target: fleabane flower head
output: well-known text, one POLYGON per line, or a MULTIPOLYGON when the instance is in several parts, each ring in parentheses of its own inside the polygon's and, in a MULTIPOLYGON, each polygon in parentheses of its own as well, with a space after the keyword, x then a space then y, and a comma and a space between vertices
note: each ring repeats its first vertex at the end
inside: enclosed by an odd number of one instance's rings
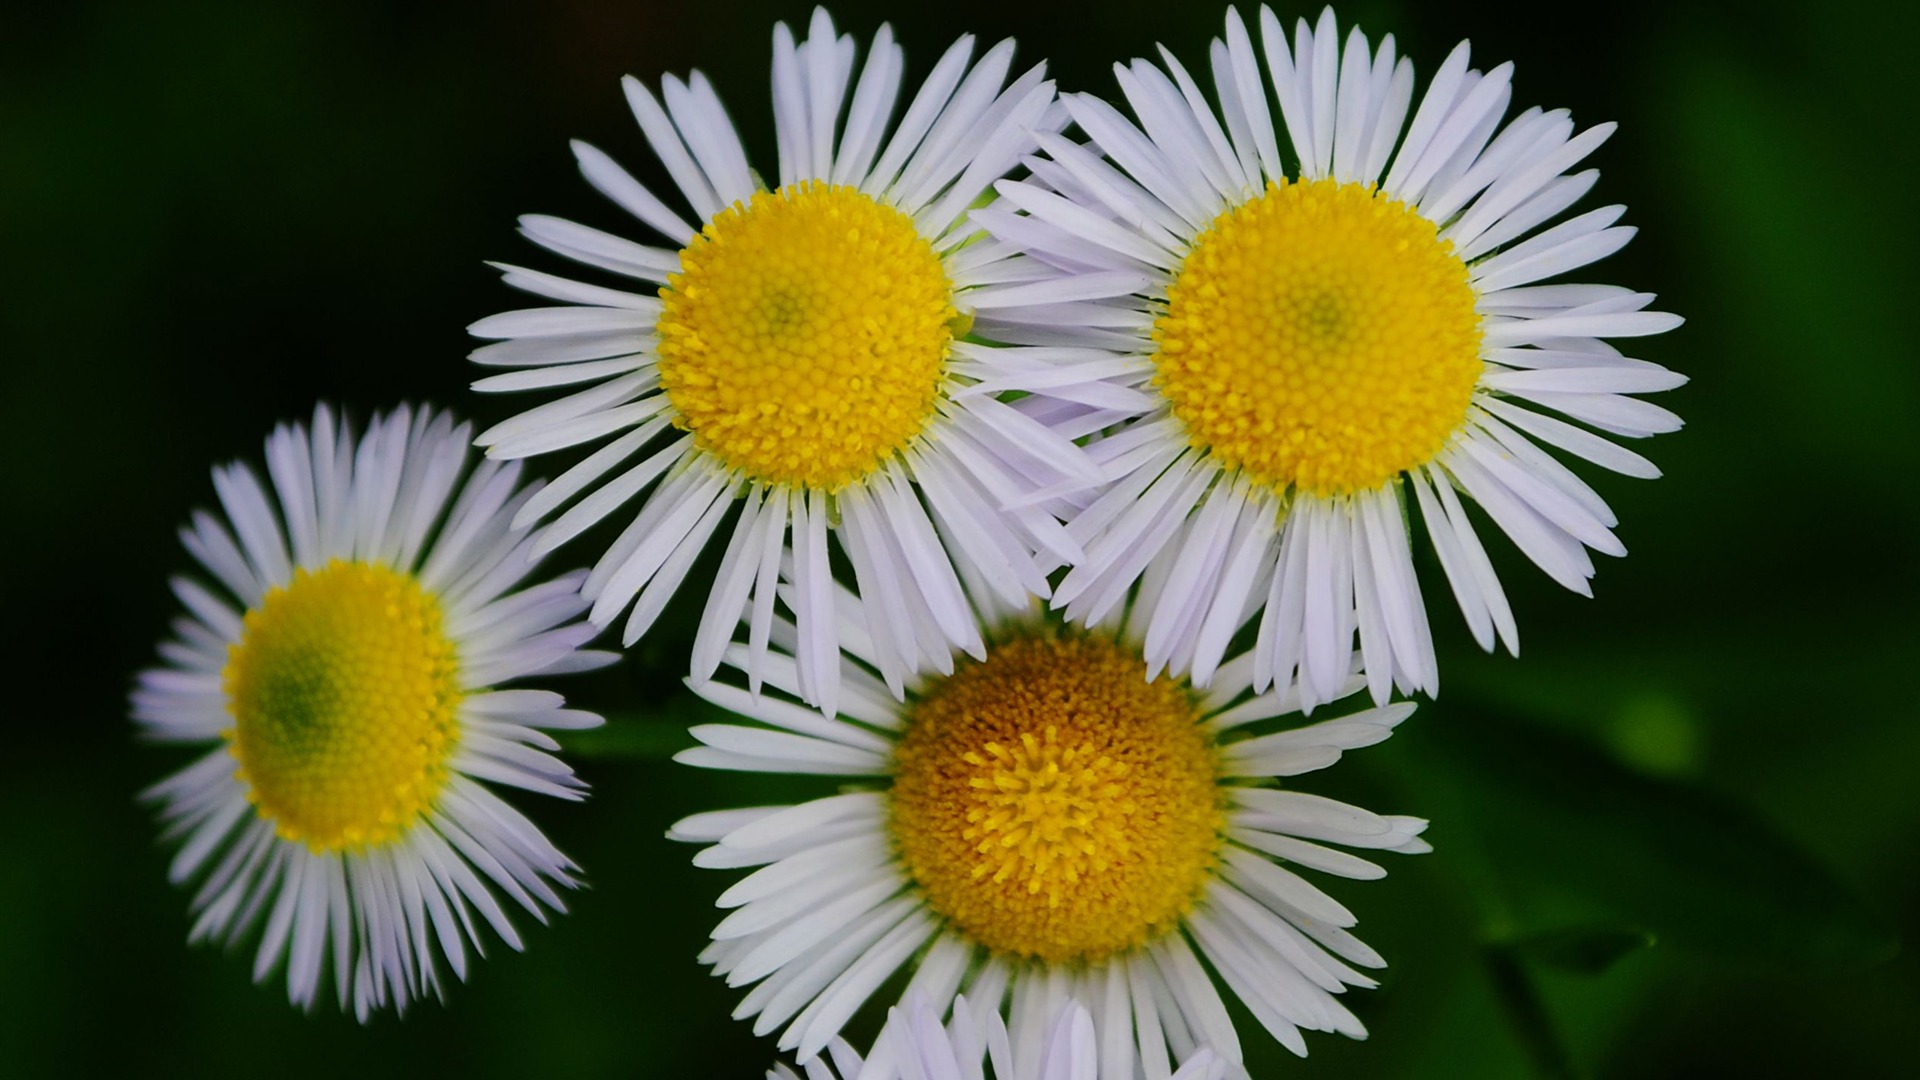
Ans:
POLYGON ((1463 503, 1473 500, 1530 560, 1567 588, 1589 595, 1590 549, 1623 556, 1610 508, 1546 447, 1634 477, 1658 476, 1650 461, 1603 436, 1638 438, 1680 427, 1673 413, 1628 395, 1673 389, 1685 378, 1622 353, 1606 340, 1662 333, 1681 320, 1646 309, 1654 297, 1610 285, 1545 283, 1620 250, 1632 235, 1616 205, 1557 220, 1595 184, 1596 171, 1570 172, 1613 132, 1612 123, 1577 132, 1565 110, 1509 112, 1511 65, 1471 70, 1465 42, 1447 58, 1415 106, 1413 69, 1388 36, 1375 50, 1357 28, 1341 44, 1331 10, 1289 39, 1270 9, 1259 12, 1265 71, 1242 19, 1231 9, 1209 56, 1217 106, 1172 55, 1115 67, 1132 118, 1088 94, 1064 99, 1087 144, 1046 133, 1030 180, 999 185, 1007 204, 974 215, 997 237, 1037 255, 1058 271, 1008 298, 1048 312, 1062 344, 1104 349, 1134 365, 1110 381, 1153 398, 1147 410, 1085 407, 1079 426, 1109 431, 1089 448, 1117 481, 1070 516, 1069 532, 1087 551, 1052 597, 1073 619, 1098 621, 1145 575, 1155 596, 1144 643, 1151 670, 1169 667, 1207 685, 1237 630, 1258 614, 1253 686, 1285 685, 1297 670, 1304 705, 1327 700, 1343 682, 1356 630, 1373 698, 1438 689, 1438 670, 1409 542, 1407 504, 1415 504, 1468 625, 1482 648, 1519 648, 1514 616, 1463 503), (1056 300, 1071 281, 1089 283, 1072 304, 1056 300))
MULTIPOLYGON (((1045 1036, 1040 1045, 1025 1055, 1039 1064, 1024 1074, 1014 1069, 1015 1052, 1005 1020, 996 1009, 978 1018, 963 994, 956 997, 951 1006, 951 1020, 943 1026, 940 1018, 948 1010, 935 1008, 923 993, 915 991, 904 1005, 890 1008, 886 1025, 871 1054, 863 1058, 841 1039, 833 1040, 827 1057, 816 1058, 801 1067, 806 1080, 998 1080, 1088 1080, 1098 1075, 1099 1049, 1097 1028, 1087 1007, 1074 999, 1050 1003, 1057 1018, 1048 1025, 1027 1024, 1028 1031, 1045 1036)), ((1184 1061, 1168 1080, 1223 1080, 1228 1065, 1203 1048, 1184 1061)), ((768 1080, 800 1080, 793 1070, 779 1064, 768 1073, 768 1080)))
MULTIPOLYGON (((1325 845, 1421 853, 1424 820, 1375 813, 1281 786, 1285 779, 1334 764, 1346 750, 1381 742, 1413 709, 1405 702, 1298 727, 1293 690, 1252 691, 1250 657, 1228 661, 1206 692, 1168 674, 1149 680, 1134 626, 1070 627, 1037 612, 996 618, 984 657, 918 676, 898 703, 877 678, 852 596, 843 594, 841 715, 827 718, 788 699, 797 684, 792 661, 768 664, 766 694, 716 679, 695 689, 749 722, 698 726, 679 761, 707 768, 845 776, 853 786, 812 802, 701 814, 678 823, 670 836, 707 845, 693 861, 708 868, 759 868, 720 895, 723 917, 701 958, 732 985, 751 988, 736 1011, 804 1063, 826 1050, 853 1012, 902 967, 912 971, 907 987, 943 1004, 960 990, 981 1010, 1008 1009, 1014 1077, 1037 1076, 1047 1027, 1070 996, 1088 1004, 1098 1036, 1100 1080, 1166 1076, 1171 1063, 1207 1047, 1240 1077, 1242 1051, 1211 970, 1277 1040, 1304 1055, 1302 1029, 1365 1033, 1336 995, 1374 982, 1353 968, 1382 966, 1382 958, 1348 932, 1355 916, 1295 869, 1358 879, 1382 876, 1378 865, 1325 845)), ((775 638, 791 644, 793 628, 780 624, 775 638)))
POLYGON ((290 1000, 311 1007, 329 969, 337 999, 365 1020, 373 1010, 441 991, 440 963, 465 978, 469 943, 480 952, 482 922, 516 950, 522 946, 503 899, 544 921, 578 869, 489 784, 577 801, 585 791, 545 730, 592 727, 602 722, 546 690, 498 688, 521 678, 601 667, 615 655, 581 648, 593 636, 575 574, 528 585, 537 537, 508 524, 536 489, 518 486, 519 465, 471 464, 471 430, 443 413, 405 409, 375 417, 362 437, 321 406, 310 428, 282 425, 266 442, 269 488, 242 462, 213 470, 223 515, 197 511, 180 538, 211 580, 176 578, 172 588, 185 608, 160 650, 164 665, 140 673, 131 701, 140 733, 156 741, 208 747, 203 757, 150 790, 169 839, 184 841, 168 873, 176 884, 198 879, 191 939, 235 942, 265 918, 253 970, 259 981, 284 962, 290 1000))
POLYGON ((801 696, 833 712, 837 668, 829 538, 838 539, 863 595, 882 676, 898 691, 909 671, 983 648, 968 593, 1016 603, 1050 589, 1043 569, 1083 554, 1050 512, 1050 499, 1099 484, 1103 476, 1066 433, 1047 426, 1062 401, 1131 393, 1097 386, 1111 358, 1081 350, 989 346, 1033 337, 998 315, 1007 284, 1046 269, 978 233, 966 212, 1066 117, 1038 66, 1007 83, 1014 45, 1004 41, 974 61, 971 36, 949 48, 894 122, 905 56, 883 25, 855 81, 855 43, 817 10, 804 43, 774 28, 773 101, 778 150, 777 187, 763 186, 707 79, 663 79, 664 105, 637 79, 623 83, 633 114, 693 215, 690 221, 591 145, 573 146, 586 180, 668 243, 657 247, 547 216, 522 218, 523 233, 542 247, 630 282, 626 291, 506 266, 506 281, 561 305, 509 312, 473 324, 475 336, 502 340, 472 353, 478 364, 519 369, 474 384, 487 392, 586 387, 488 429, 478 440, 492 457, 515 458, 611 439, 528 504, 517 520, 531 522, 582 496, 555 519, 541 546, 554 547, 638 497, 638 512, 586 581, 594 622, 606 623, 631 605, 623 636, 629 645, 645 632, 735 503, 740 507, 691 652, 695 679, 710 678, 743 611, 753 626, 748 667, 757 685, 781 580, 792 581, 801 696))

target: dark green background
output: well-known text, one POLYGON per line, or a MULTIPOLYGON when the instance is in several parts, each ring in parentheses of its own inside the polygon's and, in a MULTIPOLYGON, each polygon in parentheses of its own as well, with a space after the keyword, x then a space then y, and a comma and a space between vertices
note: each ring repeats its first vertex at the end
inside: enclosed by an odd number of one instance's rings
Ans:
MULTIPOLYGON (((575 176, 565 140, 583 136, 657 179, 615 81, 701 67, 713 76, 763 169, 771 166, 767 46, 773 18, 805 19, 802 4, 376 4, 301 2, 9 4, 0 19, 0 446, 0 612, 6 670, 0 764, 0 1074, 195 1076, 750 1076, 771 1050, 726 1017, 735 996, 693 963, 724 877, 693 870, 662 829, 687 811, 821 790, 685 771, 660 759, 691 711, 676 681, 688 642, 685 604, 620 669, 566 689, 620 721, 582 766, 597 794, 585 807, 533 807, 591 878, 572 914, 530 934, 525 956, 499 948, 449 1000, 360 1027, 326 1007, 306 1017, 246 979, 249 956, 184 947, 186 895, 164 883, 165 854, 133 793, 183 760, 132 742, 123 693, 171 614, 164 576, 187 566, 172 529, 211 494, 205 471, 326 397, 359 412, 424 398, 497 420, 517 403, 470 396, 465 323, 519 303, 480 263, 491 257, 561 268, 512 232, 515 214, 536 210, 633 230, 575 176)), ((1445 691, 1396 737, 1306 786, 1434 820, 1432 857, 1393 860, 1386 881, 1336 884, 1391 967, 1380 991, 1352 995, 1373 1040, 1311 1039, 1312 1059, 1295 1064, 1250 1029, 1255 1075, 1488 1076, 1904 1075, 1920 1003, 1920 967, 1893 944, 1920 929, 1920 732, 1906 685, 1916 665, 1916 379, 1911 14, 1772 0, 1723 10, 1662 5, 1349 3, 1342 16, 1397 35, 1424 75, 1463 36, 1481 65, 1517 61, 1517 104, 1570 105, 1579 121, 1620 120, 1592 205, 1624 201, 1643 236, 1591 274, 1653 291, 1689 324, 1637 351, 1694 377, 1667 400, 1689 423, 1648 450, 1669 473, 1655 484, 1601 476, 1633 557, 1603 565, 1591 602, 1560 591, 1496 541, 1526 646, 1521 661, 1479 655, 1435 576, 1429 578, 1445 691)), ((1112 91, 1108 63, 1165 42, 1197 68, 1221 15, 1214 3, 838 4, 835 15, 863 39, 891 16, 918 77, 957 32, 1019 36, 1024 59, 1049 56, 1064 88, 1112 91)))

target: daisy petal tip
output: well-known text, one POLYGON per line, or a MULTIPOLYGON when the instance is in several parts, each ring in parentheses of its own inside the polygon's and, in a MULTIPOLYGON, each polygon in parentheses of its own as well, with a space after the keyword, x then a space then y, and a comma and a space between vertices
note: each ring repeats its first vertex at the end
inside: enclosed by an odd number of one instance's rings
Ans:
POLYGON ((1391 728, 1395 728, 1411 717, 1417 711, 1417 703, 1413 701, 1403 701, 1384 706, 1377 722, 1391 728))

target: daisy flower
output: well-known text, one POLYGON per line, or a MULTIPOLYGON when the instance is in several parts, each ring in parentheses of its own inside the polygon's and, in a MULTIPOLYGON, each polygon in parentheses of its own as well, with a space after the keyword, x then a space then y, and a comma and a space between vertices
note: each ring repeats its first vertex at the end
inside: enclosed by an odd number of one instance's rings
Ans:
POLYGON ((438 956, 462 979, 485 924, 514 949, 522 947, 504 899, 544 921, 577 868, 489 783, 577 801, 585 791, 544 730, 592 727, 602 721, 544 690, 496 688, 521 677, 590 669, 615 657, 581 648, 592 636, 574 575, 527 586, 535 537, 508 524, 537 489, 517 486, 519 467, 484 461, 469 471, 471 430, 443 413, 402 409, 375 418, 362 438, 321 406, 311 427, 280 426, 265 443, 270 489, 242 462, 213 470, 223 515, 196 511, 180 539, 212 581, 176 577, 171 587, 185 608, 159 652, 165 664, 140 673, 131 710, 142 735, 157 741, 207 747, 204 757, 150 789, 168 839, 182 842, 168 874, 176 884, 198 879, 190 939, 235 942, 266 916, 253 970, 258 982, 284 961, 290 1001, 310 1008, 328 970, 339 1002, 365 1020, 372 1010, 442 991, 438 956))
POLYGON ((1102 1080, 1167 1075, 1170 1064, 1206 1046, 1242 1076, 1240 1045, 1205 957, 1220 981, 1284 1046, 1305 1054, 1300 1028, 1365 1035, 1336 994, 1374 982, 1350 966, 1381 967, 1382 958, 1348 932, 1355 916, 1294 869, 1358 878, 1382 877, 1380 866, 1326 845, 1421 853, 1424 820, 1380 814, 1280 786, 1280 780, 1332 765, 1346 750, 1381 742, 1413 709, 1404 702, 1306 726, 1285 727, 1298 702, 1292 690, 1252 691, 1250 657, 1229 661, 1204 693, 1171 676, 1148 680, 1134 627, 1067 628, 1049 615, 1002 619, 982 660, 962 658, 950 674, 923 674, 898 703, 872 673, 875 657, 859 631, 854 598, 844 594, 842 715, 827 718, 788 699, 798 682, 792 661, 768 665, 766 695, 718 680, 697 687, 704 698, 758 723, 699 725, 678 761, 709 768, 847 777, 854 786, 809 803, 703 813, 676 824, 670 837, 704 844, 697 866, 758 869, 720 895, 726 910, 701 958, 733 986, 751 987, 736 1012, 806 1063, 826 1048, 855 1010, 899 969, 912 969, 908 988, 944 1002, 960 989, 981 1009, 1008 1007, 1016 1076, 1034 1076, 1041 1034, 1069 996, 1092 1009, 1102 1080))
POLYGON ((584 387, 490 428, 478 440, 491 457, 516 458, 611 439, 525 506, 516 520, 531 522, 582 496, 552 522, 541 549, 558 545, 637 498, 639 508, 585 583, 596 624, 631 608, 623 638, 630 645, 648 629, 732 506, 740 505, 691 653, 694 678, 710 678, 743 611, 752 623, 750 674, 757 680, 781 579, 792 581, 801 695, 832 713, 837 669, 829 537, 837 539, 863 594, 882 676, 897 689, 911 670, 983 648, 967 595, 975 587, 1017 602, 1049 591, 1038 553, 1051 564, 1081 555, 1044 502, 1102 480, 1090 458, 1042 420, 1057 401, 1136 399, 1136 391, 1099 385, 1113 361, 1103 353, 1048 347, 1049 334, 999 317, 1008 285, 1047 271, 970 226, 966 212, 1035 147, 1035 136, 1067 122, 1040 65, 1007 83, 1014 45, 1006 40, 975 60, 971 36, 953 44, 893 123, 903 84, 904 54, 883 25, 854 81, 855 43, 817 9, 804 43, 776 25, 772 82, 779 184, 763 186, 709 81, 664 78, 661 99, 635 78, 623 83, 634 117, 693 215, 689 220, 596 148, 573 144, 584 178, 667 243, 657 247, 547 216, 523 217, 522 232, 543 248, 628 281, 625 291, 504 266, 506 282, 560 304, 502 313, 473 324, 478 364, 519 369, 476 382, 482 392, 584 387), (1030 345, 992 348, 979 337, 1030 345))
POLYGON ((1614 205, 1555 221, 1593 186, 1597 171, 1570 172, 1615 130, 1611 123, 1577 132, 1566 110, 1529 109, 1507 120, 1512 66, 1471 70, 1465 42, 1450 54, 1416 104, 1412 63, 1354 29, 1341 46, 1331 10, 1288 40, 1276 16, 1260 9, 1264 73, 1245 24, 1232 9, 1209 55, 1218 109, 1172 53, 1115 67, 1134 120, 1092 95, 1067 95, 1065 104, 1089 145, 1047 133, 1031 180, 999 184, 1007 204, 975 215, 995 235, 1057 267, 1058 276, 1023 286, 1066 344, 1109 351, 1132 366, 1108 382, 1152 397, 1144 411, 1086 408, 1081 426, 1109 429, 1091 449, 1116 483, 1071 517, 1069 531, 1087 550, 1051 599, 1080 621, 1101 619, 1156 560, 1170 579, 1144 637, 1150 671, 1168 666, 1207 686, 1237 629, 1259 614, 1252 685, 1286 684, 1297 670, 1304 706, 1327 700, 1344 680, 1356 630, 1373 698, 1438 689, 1438 672, 1408 536, 1407 505, 1414 502, 1467 623, 1481 647, 1519 649, 1513 613, 1464 505, 1470 500, 1555 582, 1589 596, 1590 549, 1623 556, 1611 509, 1547 447, 1633 477, 1657 477, 1653 463, 1603 436, 1638 438, 1679 428, 1675 414, 1628 395, 1673 389, 1685 378, 1622 353, 1606 340, 1664 333, 1682 320, 1647 308, 1654 297, 1610 285, 1544 283, 1618 251, 1633 234, 1614 205), (1056 300, 1069 281, 1087 283, 1071 304, 1056 300), (1119 287, 1123 273, 1148 275, 1147 288, 1119 287))
MULTIPOLYGON (((984 1022, 976 1018, 963 994, 952 1002, 952 1021, 945 1026, 923 992, 915 992, 904 1007, 891 1007, 886 1026, 872 1054, 863 1059, 839 1038, 830 1045, 830 1061, 818 1057, 802 1067, 807 1080, 983 1080, 990 1075, 998 1080, 1088 1080, 1098 1069, 1098 1034, 1090 1011, 1077 1000, 1068 1000, 1044 1033, 1044 1041, 1028 1052, 1035 1065, 1023 1073, 1012 1066, 1021 1053, 1013 1047, 1006 1024, 997 1010, 985 1013, 984 1022), (992 1066, 983 1070, 983 1056, 992 1066)), ((1203 1049, 1182 1064, 1169 1080, 1222 1080, 1227 1065, 1203 1049)), ((768 1080, 801 1080, 793 1071, 780 1064, 768 1073, 768 1080)))

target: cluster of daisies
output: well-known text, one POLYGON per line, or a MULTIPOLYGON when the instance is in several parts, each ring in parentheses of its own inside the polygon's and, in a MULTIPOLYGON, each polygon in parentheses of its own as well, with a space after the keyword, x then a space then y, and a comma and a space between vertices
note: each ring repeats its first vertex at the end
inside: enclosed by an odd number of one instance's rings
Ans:
POLYGON ((1565 459, 1645 478, 1657 468, 1618 442, 1676 429, 1675 415, 1638 397, 1684 380, 1614 344, 1677 326, 1644 292, 1557 280, 1625 245, 1620 206, 1571 213, 1598 175, 1580 167, 1613 127, 1577 128, 1565 110, 1511 110, 1511 65, 1477 70, 1462 43, 1418 93, 1410 59, 1325 15, 1289 30, 1264 7, 1252 28, 1233 10, 1205 57, 1116 64, 1119 98, 1058 92, 1041 65, 1018 71, 1012 45, 958 40, 915 87, 886 26, 865 52, 816 11, 803 39, 774 28, 775 169, 756 171, 707 79, 625 80, 627 103, 677 195, 662 197, 594 146, 573 145, 585 180, 645 227, 638 239, 551 217, 523 217, 522 233, 593 280, 502 265, 505 282, 545 301, 476 322, 479 392, 533 394, 540 403, 478 434, 440 410, 399 408, 358 427, 324 407, 266 440, 265 477, 243 462, 213 471, 221 512, 196 512, 180 536, 202 572, 173 582, 183 610, 131 702, 145 736, 201 747, 200 759, 152 788, 201 939, 254 940, 256 980, 282 970, 293 1003, 331 995, 362 1018, 442 991, 491 937, 521 947, 512 908, 544 921, 580 872, 503 793, 581 799, 585 788, 560 756, 565 732, 601 723, 543 686, 548 677, 615 661, 589 644, 609 625, 629 647, 646 633, 710 547, 723 549, 690 647, 688 685, 737 720, 692 728, 687 766, 837 777, 815 801, 703 812, 671 826, 699 865, 733 873, 702 961, 742 993, 735 1014, 790 1055, 774 1077, 1114 1080, 1245 1076, 1229 998, 1298 1055, 1305 1030, 1367 1033, 1342 996, 1384 964, 1322 882, 1383 876, 1372 853, 1424 853, 1424 819, 1372 812, 1296 789, 1292 779, 1387 738, 1439 680, 1414 547, 1428 547, 1477 642, 1518 652, 1516 621, 1468 504, 1553 580, 1586 593, 1594 553, 1623 555, 1609 507, 1565 459), (586 572, 547 576, 541 558, 605 520, 624 527, 586 572), (522 460, 580 447, 551 482, 523 481, 522 460), (863 1053, 846 1040, 867 1007, 887 1017, 863 1053))

